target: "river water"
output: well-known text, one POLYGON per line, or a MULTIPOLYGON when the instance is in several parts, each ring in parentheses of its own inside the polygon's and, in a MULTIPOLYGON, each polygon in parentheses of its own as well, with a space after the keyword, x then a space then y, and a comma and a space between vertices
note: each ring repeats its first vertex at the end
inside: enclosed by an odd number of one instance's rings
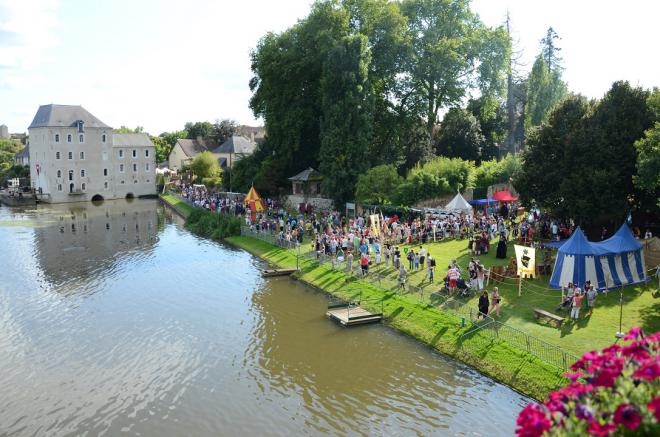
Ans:
POLYGON ((512 435, 516 415, 528 400, 508 388, 381 325, 344 329, 324 318, 327 301, 323 294, 287 278, 262 279, 258 274, 264 263, 247 253, 193 236, 156 201, 138 200, 86 204, 42 206, 23 209, 0 207, 0 435, 91 435, 197 436, 224 435, 512 435))

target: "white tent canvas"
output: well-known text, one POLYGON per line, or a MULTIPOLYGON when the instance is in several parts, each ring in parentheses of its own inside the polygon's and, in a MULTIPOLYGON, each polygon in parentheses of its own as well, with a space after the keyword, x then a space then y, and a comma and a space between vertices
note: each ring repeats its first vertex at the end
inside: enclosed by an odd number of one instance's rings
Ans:
POLYGON ((453 211, 458 211, 468 213, 472 211, 472 207, 463 197, 459 192, 446 206, 445 209, 453 211))

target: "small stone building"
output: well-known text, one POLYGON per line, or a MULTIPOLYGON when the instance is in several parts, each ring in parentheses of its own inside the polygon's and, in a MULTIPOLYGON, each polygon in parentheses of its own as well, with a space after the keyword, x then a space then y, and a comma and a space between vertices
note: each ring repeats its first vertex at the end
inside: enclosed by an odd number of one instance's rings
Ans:
POLYGON ((288 196, 287 202, 290 207, 299 210, 303 208, 307 209, 320 210, 324 211, 331 210, 333 206, 333 201, 322 196, 321 187, 323 179, 323 175, 311 167, 288 179, 292 184, 292 194, 288 196))

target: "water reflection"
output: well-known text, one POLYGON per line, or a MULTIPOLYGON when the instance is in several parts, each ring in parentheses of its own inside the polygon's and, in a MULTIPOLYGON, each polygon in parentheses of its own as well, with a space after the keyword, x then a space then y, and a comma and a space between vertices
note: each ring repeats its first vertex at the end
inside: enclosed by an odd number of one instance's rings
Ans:
POLYGON ((102 280, 107 276, 112 275, 118 265, 133 257, 146 258, 151 256, 153 248, 158 241, 158 231, 163 225, 164 216, 157 213, 158 204, 157 200, 140 200, 129 203, 123 200, 101 202, 100 204, 84 203, 52 205, 39 210, 42 225, 35 228, 34 235, 34 249, 37 261, 46 278, 56 291, 63 293, 93 291, 93 287, 86 286, 89 282, 102 280))

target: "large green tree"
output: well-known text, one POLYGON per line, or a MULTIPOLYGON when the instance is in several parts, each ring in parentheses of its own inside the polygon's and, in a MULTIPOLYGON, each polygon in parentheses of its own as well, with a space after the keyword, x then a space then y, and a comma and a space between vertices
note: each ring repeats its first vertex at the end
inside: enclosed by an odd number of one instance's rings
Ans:
POLYGON ((561 77, 561 72, 559 69, 549 70, 544 57, 541 53, 537 57, 530 73, 527 84, 527 95, 525 113, 525 124, 527 129, 540 125, 546 118, 553 106, 563 99, 567 92, 567 88, 561 77))
POLYGON ((323 183, 325 192, 334 200, 337 207, 353 198, 358 177, 370 167, 367 158, 368 146, 371 140, 372 128, 373 101, 369 84, 368 68, 371 58, 366 36, 361 35, 347 36, 330 52, 323 72, 322 85, 322 101, 323 113, 321 121, 321 131, 320 170, 324 177, 323 183))
POLYGON ((386 204, 390 204, 394 201, 397 190, 403 181, 402 177, 398 175, 396 167, 390 164, 384 164, 369 169, 366 173, 359 176, 356 188, 356 200, 363 203, 381 205, 386 204))
POLYGON ((479 161, 482 147, 485 145, 485 139, 483 135, 478 121, 475 116, 466 110, 458 108, 451 108, 444 116, 436 141, 436 154, 441 156, 456 157, 473 161, 479 161))
POLYGON ((424 117, 429 144, 431 142, 440 109, 458 104, 469 89, 478 87, 483 94, 500 93, 503 89, 510 48, 510 38, 503 27, 493 29, 486 27, 469 7, 469 0, 403 0, 402 9, 407 18, 409 30, 412 40, 412 50, 407 60, 406 75, 407 82, 402 94, 408 96, 410 103, 409 107, 424 117))
POLYGON ((187 122, 184 127, 184 129, 187 133, 189 139, 196 139, 197 137, 208 138, 212 138, 214 135, 214 125, 207 121, 202 122, 187 122))

